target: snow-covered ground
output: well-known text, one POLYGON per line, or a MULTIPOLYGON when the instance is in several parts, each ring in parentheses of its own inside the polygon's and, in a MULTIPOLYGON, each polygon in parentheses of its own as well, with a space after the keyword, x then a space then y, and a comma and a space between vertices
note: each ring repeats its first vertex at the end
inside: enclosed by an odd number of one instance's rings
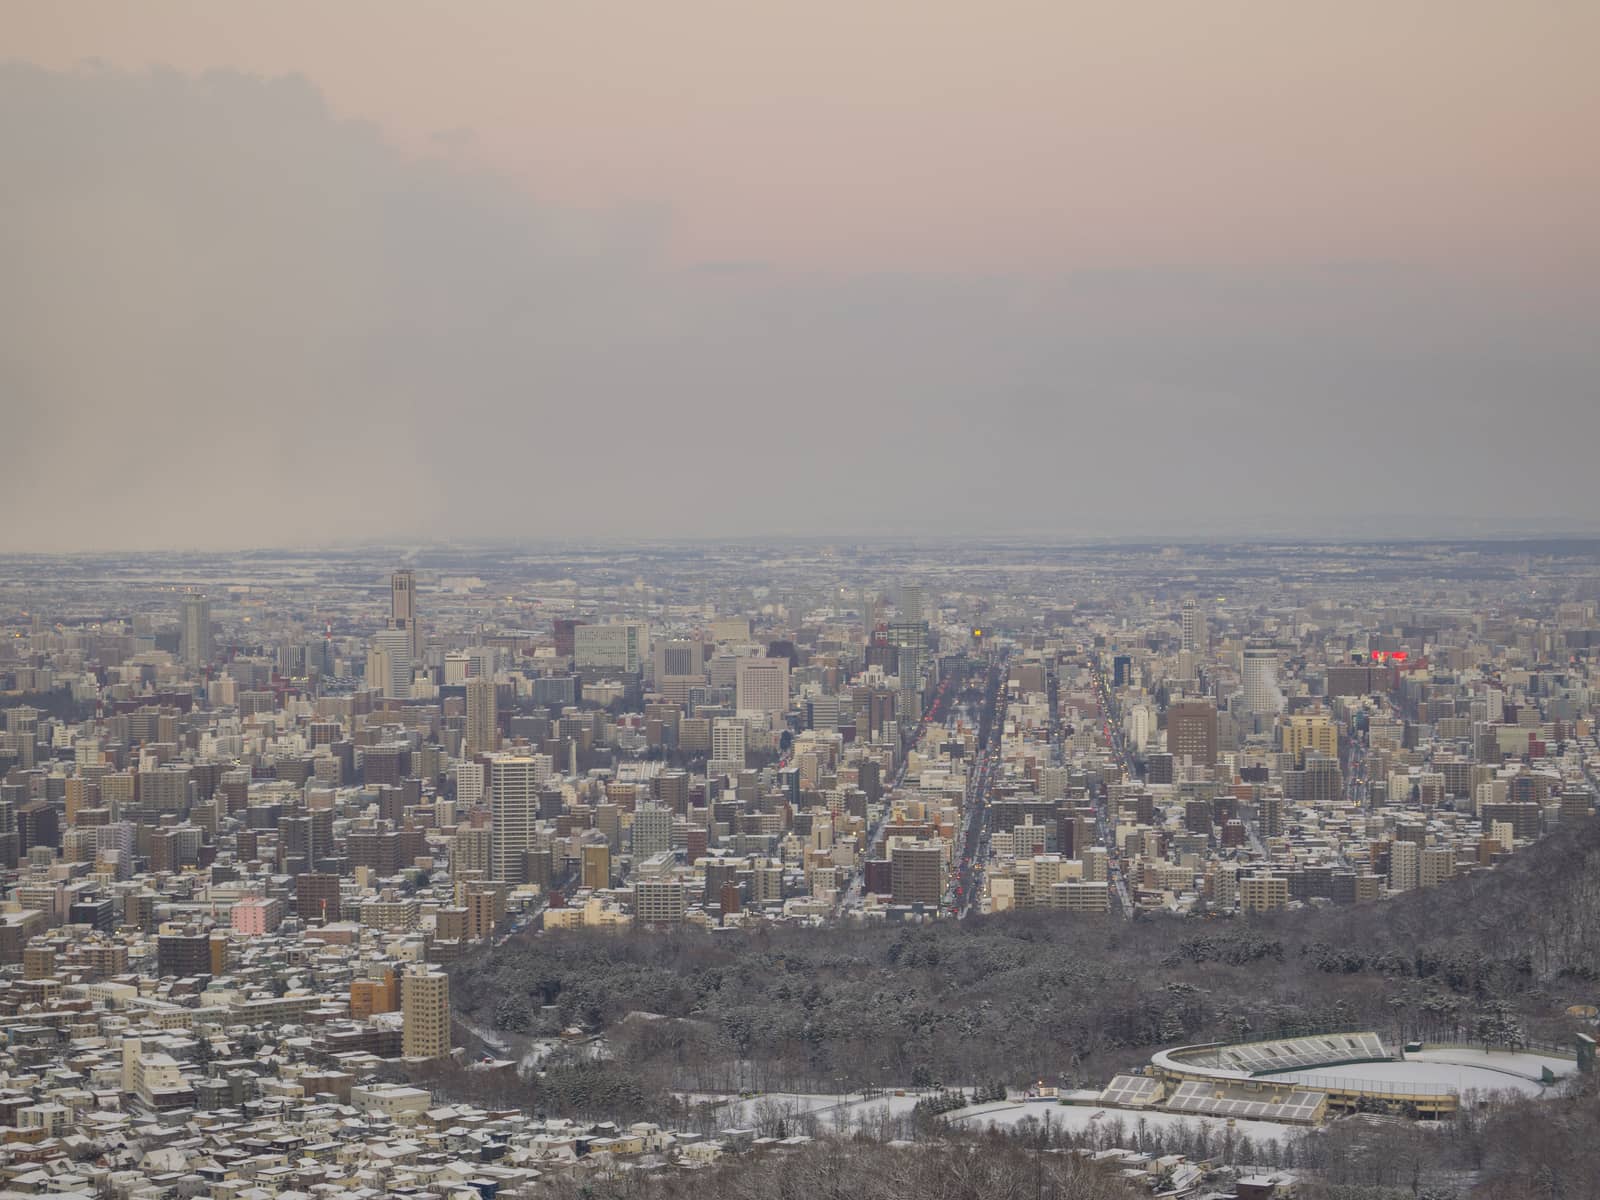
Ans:
POLYGON ((1400 1090, 1409 1085, 1424 1090, 1452 1090, 1458 1093, 1512 1091, 1535 1097, 1546 1089, 1533 1078, 1480 1065, 1413 1058, 1403 1062, 1375 1062, 1346 1064, 1273 1075, 1272 1081, 1293 1081, 1309 1087, 1370 1084, 1373 1091, 1388 1089, 1400 1090))
MULTIPOLYGON (((1055 1127, 1083 1131, 1120 1121, 1126 1131, 1134 1131, 1142 1120, 1149 1129, 1172 1130, 1184 1125, 1204 1126, 1215 1136, 1222 1136, 1230 1127, 1224 1119, 1173 1113, 1059 1104, 1052 1102, 1015 1102, 1006 1106, 990 1105, 976 1106, 946 1114, 951 1125, 972 1129, 1013 1126, 1029 1118, 1042 1122, 1047 1118, 1055 1127)), ((1253 1140, 1284 1139, 1300 1131, 1302 1127, 1263 1121, 1235 1120, 1230 1128, 1236 1137, 1247 1136, 1253 1140)))
POLYGON ((1409 1062, 1425 1062, 1477 1067, 1497 1071, 1511 1072, 1533 1081, 1542 1080, 1542 1069, 1547 1068, 1560 1079, 1577 1072, 1576 1061, 1531 1053, 1485 1050, 1474 1048, 1449 1047, 1426 1050, 1406 1055, 1409 1062))

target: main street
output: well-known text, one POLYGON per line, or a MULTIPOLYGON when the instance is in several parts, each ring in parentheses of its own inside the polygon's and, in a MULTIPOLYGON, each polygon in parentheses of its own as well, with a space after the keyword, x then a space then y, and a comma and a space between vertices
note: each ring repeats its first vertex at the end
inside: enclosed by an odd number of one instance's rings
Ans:
POLYGON ((915 745, 923 729, 949 712, 954 693, 952 689, 953 676, 947 676, 943 680, 914 730, 902 740, 902 755, 893 776, 880 799, 879 812, 867 835, 861 862, 853 874, 849 886, 838 902, 838 913, 847 914, 861 905, 865 883, 865 863, 882 843, 885 828, 893 810, 892 795, 903 783, 909 762, 909 749, 915 745))
POLYGON ((989 667, 986 681, 976 762, 969 775, 962 808, 962 824, 953 853, 953 869, 945 897, 946 903, 957 916, 964 917, 970 914, 982 889, 989 837, 989 801, 1000 771, 1000 753, 1006 709, 1005 664, 1006 653, 1003 649, 989 667))
MULTIPOLYGON (((1096 810, 1097 840, 1105 847, 1108 857, 1108 879, 1116 893, 1123 916, 1131 919, 1135 912, 1115 836, 1115 825, 1111 818, 1109 792, 1103 781, 1093 790, 1096 810)), ((1115 697, 1095 656, 1091 655, 1087 663, 1092 676, 1102 718, 1102 734, 1123 779, 1132 779, 1134 774, 1127 752, 1122 729, 1121 716, 1115 697)))

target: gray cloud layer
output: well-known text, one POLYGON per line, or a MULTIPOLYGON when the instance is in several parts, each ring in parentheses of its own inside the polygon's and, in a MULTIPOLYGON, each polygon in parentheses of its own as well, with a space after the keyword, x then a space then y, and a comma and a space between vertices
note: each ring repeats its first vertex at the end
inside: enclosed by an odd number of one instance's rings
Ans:
POLYGON ((1592 458, 1600 427, 1594 289, 1442 276, 1398 263, 1194 270, 1131 262, 1126 270, 1037 278, 792 275, 745 263, 684 269, 666 261, 668 223, 660 213, 562 213, 494 179, 396 153, 366 127, 333 119, 304 80, 85 71, 68 75, 0 66, 0 505, 0 548, 239 545, 370 537, 1056 532, 1064 535, 1221 529, 1257 522, 1322 530, 1393 512, 1425 519, 1590 518, 1600 493, 1592 458))

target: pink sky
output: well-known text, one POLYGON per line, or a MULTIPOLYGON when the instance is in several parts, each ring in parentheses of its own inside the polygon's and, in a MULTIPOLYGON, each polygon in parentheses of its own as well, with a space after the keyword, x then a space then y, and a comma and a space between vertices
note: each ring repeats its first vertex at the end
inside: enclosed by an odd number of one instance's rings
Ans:
POLYGON ((1478 274, 1567 274, 1600 266, 1600 74, 1591 67, 1600 21, 1595 0, 1406 0, 1121 2, 888 0, 561 0, 179 2, 101 3, 10 0, 2 55, 59 69, 97 58, 118 66, 306 74, 339 115, 375 122, 395 144, 426 154, 458 153, 564 205, 665 211, 678 260, 758 261, 818 270, 1001 271, 1188 263, 1243 265, 1398 259, 1463 266, 1478 274), (469 134, 453 152, 441 134, 469 134))

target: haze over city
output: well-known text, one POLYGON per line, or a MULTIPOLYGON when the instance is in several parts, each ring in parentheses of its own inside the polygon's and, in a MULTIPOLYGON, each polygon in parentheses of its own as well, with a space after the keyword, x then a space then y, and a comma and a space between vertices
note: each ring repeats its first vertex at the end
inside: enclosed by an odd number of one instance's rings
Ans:
POLYGON ((1058 537, 1280 533, 1370 536, 1594 527, 1600 162, 1585 150, 1600 111, 1600 82, 1585 60, 1600 33, 1600 10, 1584 3, 1214 4, 724 4, 241 5, 20 3, 8 5, 0 90, 0 385, 9 458, 0 496, 12 508, 57 495, 48 520, 9 523, 0 547, 34 549, 301 544, 371 538, 1009 534, 1058 537))
POLYGON ((1600 6, 1588 0, 992 0, 238 0, 10 0, 0 24, 0 1200, 1600 1200, 1600 155, 1600 6))

